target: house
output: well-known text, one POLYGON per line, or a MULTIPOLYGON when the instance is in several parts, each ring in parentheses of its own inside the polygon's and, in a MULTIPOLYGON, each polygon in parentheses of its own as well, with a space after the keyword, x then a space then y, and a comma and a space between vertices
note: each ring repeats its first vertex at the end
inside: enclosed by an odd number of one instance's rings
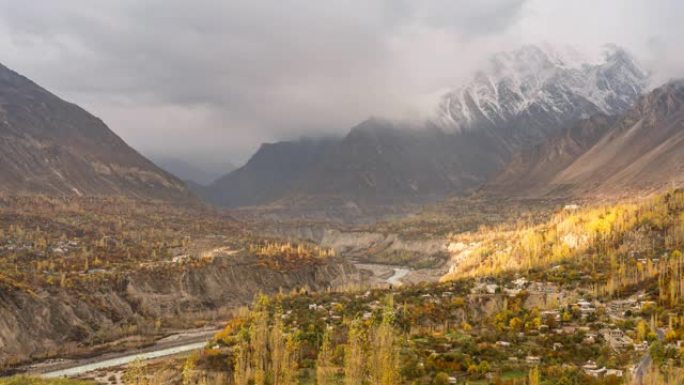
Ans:
POLYGON ((607 370, 604 366, 603 368, 591 370, 585 370, 585 373, 591 376, 596 378, 604 376, 606 374, 607 370))
POLYGON ((595 362, 591 360, 588 360, 582 367, 583 370, 593 370, 597 369, 597 366, 595 362))
POLYGON ((608 376, 614 376, 620 378, 624 377, 623 376, 623 370, 613 369, 607 369, 605 375, 608 376))
POLYGON ((589 334, 587 335, 586 335, 583 341, 584 344, 591 345, 595 343, 596 343, 596 335, 594 334, 589 334))
POLYGON ((528 288, 528 292, 543 294, 551 294, 559 292, 558 288, 555 284, 544 282, 532 282, 528 288))
POLYGON ((542 320, 546 320, 551 319, 555 320, 556 322, 560 322, 561 320, 561 315, 559 311, 555 310, 549 310, 547 311, 543 311, 540 313, 542 320))
POLYGON ((582 318, 586 318, 587 316, 596 312, 596 310, 593 304, 592 303, 587 301, 581 300, 575 305, 580 308, 579 309, 581 313, 582 318))
POLYGON ((498 290, 499 292, 499 287, 500 286, 495 283, 485 281, 481 281, 475 285, 471 290, 471 294, 495 294, 498 290))
POLYGON ((599 377, 605 374, 606 370, 605 366, 604 368, 599 368, 598 367, 594 361, 589 360, 586 364, 582 366, 582 370, 587 374, 593 377, 599 377))
POLYGON ((503 291, 504 291, 504 293, 510 297, 514 297, 518 295, 522 290, 520 289, 505 288, 503 291))
POLYGON ((175 256, 172 259, 172 263, 178 264, 183 263, 189 260, 190 258, 190 256, 186 254, 183 254, 175 256))
POLYGON ((522 289, 527 285, 528 281, 526 278, 522 277, 513 281, 512 283, 516 288, 521 289, 522 289))
POLYGON ((509 347, 511 345, 510 342, 504 341, 497 341, 496 344, 497 346, 504 347, 509 347))
POLYGON ((602 329, 601 332, 604 338, 608 343, 614 350, 621 350, 633 345, 633 340, 629 337, 625 335, 621 329, 602 329))
POLYGON ((541 357, 537 356, 527 356, 526 359, 526 363, 530 365, 539 365, 541 362, 541 357))
POLYGON ((643 352, 647 351, 649 347, 647 342, 645 341, 644 341, 641 343, 634 344, 634 350, 638 352, 643 352))
POLYGON ((629 310, 633 310, 637 309, 637 304, 636 299, 626 299, 628 300, 623 300, 611 301, 608 305, 609 310, 614 313, 622 315, 629 310))

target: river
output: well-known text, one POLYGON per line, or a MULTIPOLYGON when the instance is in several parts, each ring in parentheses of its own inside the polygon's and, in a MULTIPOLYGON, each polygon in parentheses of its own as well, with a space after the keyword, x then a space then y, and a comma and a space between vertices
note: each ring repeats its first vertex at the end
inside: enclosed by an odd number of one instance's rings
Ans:
POLYGON ((115 358, 99 361, 95 360, 94 362, 59 370, 42 373, 40 376, 44 378, 50 378, 73 377, 98 370, 122 366, 135 361, 142 360, 148 360, 177 354, 200 349, 206 345, 206 342, 198 342, 190 344, 147 352, 127 355, 115 358))
POLYGON ((402 284, 401 279, 408 275, 409 274, 411 270, 406 268, 394 268, 394 274, 390 277, 387 279, 387 283, 396 286, 398 286, 402 284))

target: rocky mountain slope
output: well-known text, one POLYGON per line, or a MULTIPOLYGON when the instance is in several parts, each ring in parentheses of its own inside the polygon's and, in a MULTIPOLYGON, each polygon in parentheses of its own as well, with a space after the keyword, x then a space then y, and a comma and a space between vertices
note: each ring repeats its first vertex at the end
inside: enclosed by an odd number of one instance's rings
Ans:
POLYGON ((484 189, 486 192, 522 196, 539 196, 601 194, 617 195, 652 191, 674 185, 679 186, 684 183, 684 81, 675 81, 658 88, 641 98, 633 108, 618 118, 597 116, 568 129, 560 136, 553 139, 529 152, 519 155, 509 167, 484 189))
POLYGON ((137 197, 182 200, 189 199, 190 193, 181 181, 160 169, 131 148, 105 125, 102 121, 75 105, 64 101, 24 77, 0 64, 0 191, 18 193, 43 193, 59 195, 123 195, 137 197))
POLYGON ((351 130, 347 136, 337 140, 289 142, 264 145, 245 166, 218 180, 199 192, 213 203, 229 207, 275 204, 290 207, 298 205, 328 208, 340 205, 354 211, 360 206, 389 205, 410 202, 422 202, 441 198, 447 195, 467 192, 479 186, 506 166, 513 154, 555 135, 565 126, 598 113, 615 114, 623 111, 632 105, 644 88, 647 76, 627 53, 617 48, 610 49, 601 62, 568 62, 553 52, 531 46, 519 50, 494 56, 490 67, 477 74, 472 82, 444 96, 435 118, 419 127, 378 119, 369 119, 351 130))

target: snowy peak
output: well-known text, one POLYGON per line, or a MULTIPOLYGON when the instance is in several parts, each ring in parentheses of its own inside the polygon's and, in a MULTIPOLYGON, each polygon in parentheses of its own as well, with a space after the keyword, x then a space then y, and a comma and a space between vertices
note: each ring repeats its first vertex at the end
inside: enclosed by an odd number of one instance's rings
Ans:
POLYGON ((607 47, 601 60, 593 61, 570 49, 559 50, 548 47, 525 46, 517 50, 493 55, 488 66, 474 76, 472 81, 444 95, 439 106, 435 123, 443 128, 456 132, 484 129, 495 129, 502 133, 524 138, 539 139, 580 118, 599 113, 611 115, 621 113, 633 105, 646 87, 648 76, 628 53, 621 48, 613 46, 607 47))

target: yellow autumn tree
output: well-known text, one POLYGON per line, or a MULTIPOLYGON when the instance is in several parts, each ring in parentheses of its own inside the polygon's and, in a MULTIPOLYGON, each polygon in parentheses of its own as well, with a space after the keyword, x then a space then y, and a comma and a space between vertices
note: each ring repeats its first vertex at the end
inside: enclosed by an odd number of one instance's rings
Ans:
POLYGON ((333 361, 334 355, 332 344, 331 329, 327 328, 324 334, 321 347, 318 354, 316 365, 316 385, 331 385, 335 379, 336 368, 333 361))
POLYGON ((350 323, 347 342, 344 353, 344 385, 362 385, 364 378, 364 369, 365 365, 364 350, 365 341, 363 329, 360 320, 355 320, 350 323))
POLYGON ((393 299, 390 297, 386 306, 383 312, 383 318, 380 324, 372 330, 371 337, 371 343, 373 347, 369 356, 369 376, 370 383, 380 385, 394 385, 400 383, 399 341, 393 326, 394 316, 393 299))

